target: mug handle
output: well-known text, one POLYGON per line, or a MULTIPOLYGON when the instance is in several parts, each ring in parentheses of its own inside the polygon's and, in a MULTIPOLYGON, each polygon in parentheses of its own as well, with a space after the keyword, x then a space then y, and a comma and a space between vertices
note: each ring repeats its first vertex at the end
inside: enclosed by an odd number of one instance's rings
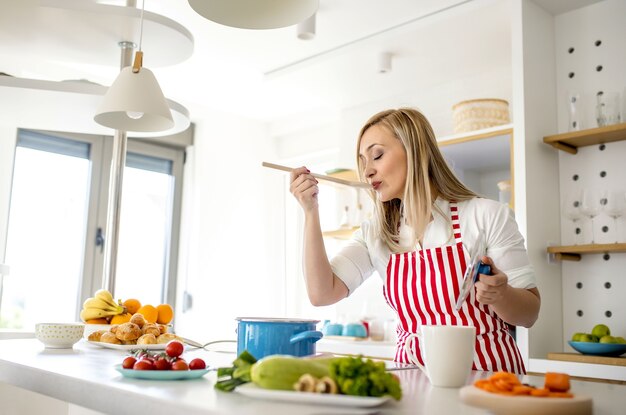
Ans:
POLYGON ((317 342, 319 340, 323 337, 323 333, 320 331, 305 331, 295 335, 290 338, 290 343, 293 344, 297 342, 309 339, 313 342, 317 342))
POLYGON ((416 355, 415 355, 411 346, 415 339, 419 338, 421 334, 415 333, 411 333, 405 340, 404 349, 407 354, 410 363, 415 365, 430 378, 427 370, 425 366, 420 363, 416 355))

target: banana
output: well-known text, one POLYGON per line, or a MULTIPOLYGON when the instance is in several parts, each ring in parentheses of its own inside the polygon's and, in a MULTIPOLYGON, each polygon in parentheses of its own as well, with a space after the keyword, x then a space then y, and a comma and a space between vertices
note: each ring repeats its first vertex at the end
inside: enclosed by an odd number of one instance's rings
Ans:
POLYGON ((105 289, 99 289, 94 295, 95 298, 99 298, 111 304, 116 305, 118 305, 117 304, 114 299, 112 293, 105 289))
POLYGON ((98 297, 91 297, 87 299, 83 304, 83 308, 94 308, 101 309, 107 311, 119 311, 120 306, 111 304, 98 297))
POLYGON ((80 317, 83 321, 94 319, 107 317, 113 315, 119 314, 118 312, 112 311, 108 311, 97 308, 85 308, 81 310, 80 317))

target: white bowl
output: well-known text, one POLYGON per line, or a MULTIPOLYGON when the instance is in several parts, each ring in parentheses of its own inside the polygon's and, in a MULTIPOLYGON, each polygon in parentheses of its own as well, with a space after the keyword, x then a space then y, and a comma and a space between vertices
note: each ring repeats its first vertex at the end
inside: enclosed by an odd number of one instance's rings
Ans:
POLYGON ((35 337, 44 344, 46 348, 72 348, 74 344, 82 338, 85 325, 81 323, 38 323, 35 327, 35 337))

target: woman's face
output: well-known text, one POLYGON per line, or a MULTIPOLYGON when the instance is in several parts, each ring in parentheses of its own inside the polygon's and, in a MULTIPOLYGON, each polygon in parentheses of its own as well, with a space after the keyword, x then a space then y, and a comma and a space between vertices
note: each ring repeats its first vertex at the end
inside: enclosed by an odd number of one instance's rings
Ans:
POLYGON ((366 130, 361 139, 359 150, 359 154, 367 181, 372 185, 382 203, 394 199, 401 199, 403 195, 406 181, 407 171, 407 158, 405 149, 401 141, 385 128, 379 125, 375 125, 366 130))

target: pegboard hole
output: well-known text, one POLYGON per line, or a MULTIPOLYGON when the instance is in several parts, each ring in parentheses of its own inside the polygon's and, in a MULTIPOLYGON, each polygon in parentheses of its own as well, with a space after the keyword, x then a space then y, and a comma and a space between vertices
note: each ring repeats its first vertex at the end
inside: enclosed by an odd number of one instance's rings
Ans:
POLYGON ((611 283, 609 282, 605 282, 604 286, 606 289, 610 289, 611 287, 611 283))
POLYGON ((603 207, 604 206, 608 203, 608 199, 606 198, 601 198, 600 203, 603 207))
POLYGON ((584 313, 583 312, 582 310, 577 310, 576 314, 578 315, 576 316, 582 317, 584 313))
POLYGON ((603 66, 602 65, 598 65, 597 67, 596 65, 596 70, 597 72, 601 72, 603 70, 603 66))
POLYGON ((600 40, 596 40, 594 44, 595 44, 596 47, 599 47, 602 43, 602 41, 600 40))
POLYGON ((577 282, 576 284, 576 288, 578 289, 582 289, 583 287, 583 283, 581 282, 577 282))
POLYGON ((603 259, 606 261, 610 260, 610 254, 606 253, 603 255, 603 259))
POLYGON ((601 144, 599 147, 600 152, 601 151, 604 151, 606 149, 606 145, 605 144, 601 144))
POLYGON ((575 51, 575 48, 574 47, 570 47, 568 50, 568 53, 571 54, 575 51))
POLYGON ((574 174, 572 177, 573 182, 574 181, 577 181, 579 179, 579 175, 578 174, 574 174))
POLYGON ((609 231, 609 227, 605 225, 605 226, 602 227, 602 231, 603 233, 607 233, 609 231))
POLYGON ((605 312, 605 316, 609 318, 612 317, 612 312, 608 310, 606 311, 605 312))
POLYGON ((578 228, 578 226, 575 230, 575 234, 577 235, 581 234, 581 228, 578 228))
POLYGON ((568 75, 568 76, 570 79, 574 78, 575 74, 574 72, 570 72, 568 75))
POLYGON ((606 171, 601 171, 600 173, 600 177, 603 178, 607 176, 607 175, 606 171))

